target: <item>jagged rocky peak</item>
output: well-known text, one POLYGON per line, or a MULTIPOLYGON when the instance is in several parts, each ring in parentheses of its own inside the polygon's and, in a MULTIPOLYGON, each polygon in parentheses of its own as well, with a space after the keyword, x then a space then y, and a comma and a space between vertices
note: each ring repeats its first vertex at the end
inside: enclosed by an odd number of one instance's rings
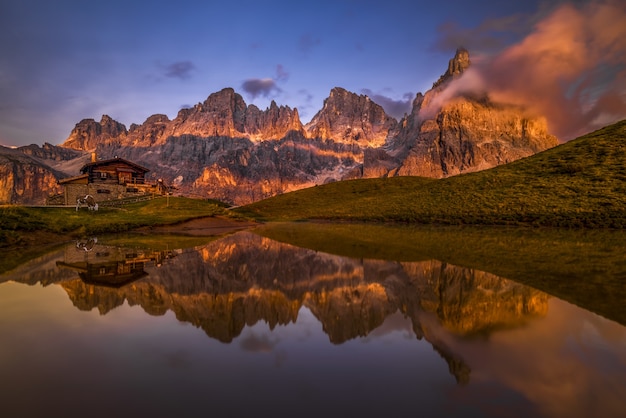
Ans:
POLYGON ((298 111, 287 106, 278 106, 273 99, 270 105, 265 111, 261 111, 257 106, 253 105, 247 107, 245 121, 245 128, 251 139, 261 140, 264 139, 279 139, 285 137, 288 132, 293 131, 303 133, 304 129, 299 117, 298 111))
POLYGON ((273 100, 269 108, 262 112, 256 105, 247 106, 242 97, 231 88, 226 88, 212 94, 202 103, 197 104, 193 108, 181 110, 165 132, 164 138, 169 136, 192 135, 202 137, 236 137, 256 140, 279 139, 285 137, 289 131, 304 132, 297 109, 292 109, 287 106, 278 106, 273 100))
POLYGON ((103 115, 100 122, 96 122, 94 119, 84 119, 75 125, 69 136, 62 145, 63 147, 81 150, 94 150, 98 144, 127 134, 127 129, 124 125, 116 121, 107 115, 103 115))
POLYGON ((170 136, 191 135, 203 137, 241 137, 246 135, 244 126, 246 105, 242 97, 231 88, 225 88, 220 91, 213 93, 202 103, 196 104, 193 108, 180 110, 175 119, 171 121, 163 135, 164 139, 170 136))
POLYGON ((558 139, 549 133, 545 119, 528 114, 519 106, 503 103, 494 103, 489 98, 487 92, 475 92, 471 94, 459 91, 446 93, 451 81, 459 78, 471 65, 470 56, 467 50, 460 48, 449 62, 448 69, 425 95, 418 93, 414 101, 411 114, 402 120, 399 134, 396 138, 394 154, 401 160, 397 175, 411 175, 431 177, 445 177, 462 173, 482 170, 519 159, 558 145, 558 139))
POLYGON ((449 81, 461 75, 471 64, 469 52, 467 49, 461 47, 457 49, 454 57, 449 60, 448 68, 446 72, 433 84, 433 88, 436 88, 449 81))
POLYGON ((323 107, 305 127, 308 136, 313 138, 332 139, 337 142, 349 143, 355 142, 365 146, 380 146, 385 143, 389 135, 397 126, 397 121, 385 113, 384 109, 365 95, 358 95, 336 86, 331 91, 329 97, 325 99, 323 107))
MULTIPOLYGON (((418 93, 413 103, 413 109, 410 117, 416 117, 421 109, 426 109, 429 113, 426 118, 432 117, 434 112, 440 109, 442 103, 434 99, 443 93, 449 85, 451 81, 457 79, 469 68, 471 64, 469 51, 463 48, 457 49, 454 57, 448 61, 448 68, 425 94, 418 93), (433 102, 437 103, 433 108, 433 102)), ((425 119, 423 113, 419 119, 425 119)), ((486 96, 480 98, 485 100, 486 96)))
POLYGON ((170 122, 169 118, 164 114, 154 114, 147 118, 144 124, 161 124, 170 122))
POLYGON ((113 136, 118 136, 123 133, 127 133, 126 127, 122 124, 116 121, 109 116, 105 114, 101 118, 100 125, 102 128, 103 133, 107 133, 113 136))
POLYGON ((63 161, 70 160, 81 156, 83 154, 79 151, 65 148, 45 142, 41 147, 35 144, 19 147, 18 150, 25 154, 42 160, 63 161))
POLYGON ((234 129, 238 132, 245 132, 244 123, 247 106, 241 95, 235 92, 233 88, 225 88, 220 91, 212 94, 206 99, 200 108, 201 112, 207 112, 213 116, 220 117, 227 120, 230 130, 234 129))
POLYGON ((170 122, 169 118, 163 114, 154 114, 149 117, 140 125, 132 124, 128 133, 127 145, 138 146, 148 146, 152 145, 161 139, 163 133, 170 122))
POLYGON ((412 144, 410 152, 402 162, 397 175, 411 175, 431 177, 446 177, 466 172, 478 171, 517 160, 558 145, 558 139, 549 133, 545 119, 526 115, 523 110, 513 106, 494 106, 463 97, 459 97, 446 104, 432 117, 412 126, 413 131, 407 131, 408 143, 412 144))

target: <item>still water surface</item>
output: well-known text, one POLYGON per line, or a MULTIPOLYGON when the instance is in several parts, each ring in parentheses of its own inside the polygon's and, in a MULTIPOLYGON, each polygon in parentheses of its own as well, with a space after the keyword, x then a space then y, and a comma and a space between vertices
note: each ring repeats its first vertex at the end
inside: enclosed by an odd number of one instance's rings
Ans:
POLYGON ((341 256, 276 241, 249 230, 188 245, 170 236, 152 237, 150 246, 137 239, 103 238, 66 246, 0 275, 0 414, 7 417, 103 416, 330 417, 418 416, 433 417, 623 417, 626 410, 626 329, 619 318, 606 318, 544 292, 494 274, 433 259, 399 261, 341 256))

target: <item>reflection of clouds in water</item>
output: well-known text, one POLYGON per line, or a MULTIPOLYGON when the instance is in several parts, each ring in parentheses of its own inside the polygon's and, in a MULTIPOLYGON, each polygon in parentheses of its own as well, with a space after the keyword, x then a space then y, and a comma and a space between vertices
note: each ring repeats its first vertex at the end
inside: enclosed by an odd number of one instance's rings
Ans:
POLYGON ((379 327, 370 332, 368 336, 363 339, 363 342, 368 342, 374 338, 378 339, 384 336, 394 333, 401 333, 404 339, 415 339, 415 334, 412 328, 412 324, 411 319, 407 317, 398 310, 395 314, 389 315, 379 327))
POLYGON ((454 340, 450 346, 456 352, 463 353, 464 358, 473 370, 473 380, 481 384, 466 389, 474 392, 490 382, 496 382, 523 395, 533 403, 540 406, 542 416, 567 416, 572 417, 601 416, 605 417, 622 416, 626 389, 623 380, 626 370, 626 329, 619 324, 597 316, 590 317, 589 313, 565 302, 552 298, 550 302, 549 315, 541 320, 535 321, 524 328, 493 334, 488 344, 472 341, 454 340), (601 396, 591 396, 599 387, 612 388, 601 396))
POLYGON ((280 368, 286 362, 288 358, 288 354, 286 350, 277 350, 275 353, 275 364, 276 368, 280 368))
POLYGON ((164 354, 166 364, 170 367, 174 369, 189 369, 191 365, 190 353, 188 351, 179 349, 175 351, 164 354))
POLYGON ((309 308, 302 306, 298 312, 297 324, 298 324, 297 330, 298 334, 296 340, 296 341, 300 342, 304 342, 309 340, 314 334, 314 329, 321 329, 322 327, 320 323, 317 318, 313 315, 309 308))
POLYGON ((271 352, 278 342, 278 339, 269 340, 271 339, 265 334, 260 335, 262 336, 257 336, 254 332, 250 332, 249 335, 243 338, 240 343, 240 347, 245 351, 254 352, 271 352))
POLYGON ((597 347, 601 343, 604 350, 613 350, 615 346, 622 348, 616 351, 622 364, 626 364, 626 328, 614 322, 595 314, 590 314, 581 325, 581 339, 595 341, 597 347))

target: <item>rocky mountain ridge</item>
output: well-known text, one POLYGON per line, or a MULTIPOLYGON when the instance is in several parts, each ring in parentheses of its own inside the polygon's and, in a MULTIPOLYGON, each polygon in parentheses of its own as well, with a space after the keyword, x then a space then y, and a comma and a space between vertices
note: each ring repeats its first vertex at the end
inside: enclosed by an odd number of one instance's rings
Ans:
MULTIPOLYGON (((557 145, 557 139, 548 133, 545 119, 527 114, 524 109, 510 105, 491 103, 488 97, 448 96, 448 86, 460 77, 471 64, 467 50, 459 49, 445 72, 428 92, 416 94, 411 113, 399 121, 387 115, 382 107, 364 95, 358 95, 338 87, 333 88, 320 111, 304 126, 296 109, 278 105, 273 101, 265 111, 247 103, 231 87, 212 94, 203 102, 179 111, 173 120, 162 114, 152 115, 139 125, 133 123, 129 129, 105 114, 98 123, 93 119, 80 120, 60 148, 81 151, 96 151, 100 158, 122 157, 149 168, 154 176, 164 179, 184 195, 215 198, 235 204, 244 204, 286 192, 329 182, 357 178, 415 175, 439 178, 488 168, 513 161, 557 145)), ((66 170, 67 175, 77 174, 66 170)))
POLYGON ((47 195, 60 191, 60 187, 57 183, 58 179, 66 176, 61 172, 56 170, 35 156, 27 154, 35 147, 35 153, 43 157, 41 152, 45 150, 46 144, 43 148, 30 146, 25 149, 14 149, 0 146, 0 203, 16 204, 21 203, 39 203, 43 204, 47 195))

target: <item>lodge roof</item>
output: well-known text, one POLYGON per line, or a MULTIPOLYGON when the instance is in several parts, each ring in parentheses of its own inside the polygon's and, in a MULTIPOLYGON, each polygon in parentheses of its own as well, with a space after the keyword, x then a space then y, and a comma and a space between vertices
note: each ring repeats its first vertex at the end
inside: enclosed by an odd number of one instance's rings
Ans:
POLYGON ((58 181, 59 184, 64 184, 79 180, 88 178, 89 175, 86 173, 87 174, 83 174, 76 176, 65 178, 58 181))
POLYGON ((80 169, 81 173, 85 173, 88 169, 96 167, 110 164, 116 162, 121 162, 134 168, 138 171, 145 173, 151 170, 130 161, 117 157, 111 159, 103 160, 92 162, 86 164, 80 169))

